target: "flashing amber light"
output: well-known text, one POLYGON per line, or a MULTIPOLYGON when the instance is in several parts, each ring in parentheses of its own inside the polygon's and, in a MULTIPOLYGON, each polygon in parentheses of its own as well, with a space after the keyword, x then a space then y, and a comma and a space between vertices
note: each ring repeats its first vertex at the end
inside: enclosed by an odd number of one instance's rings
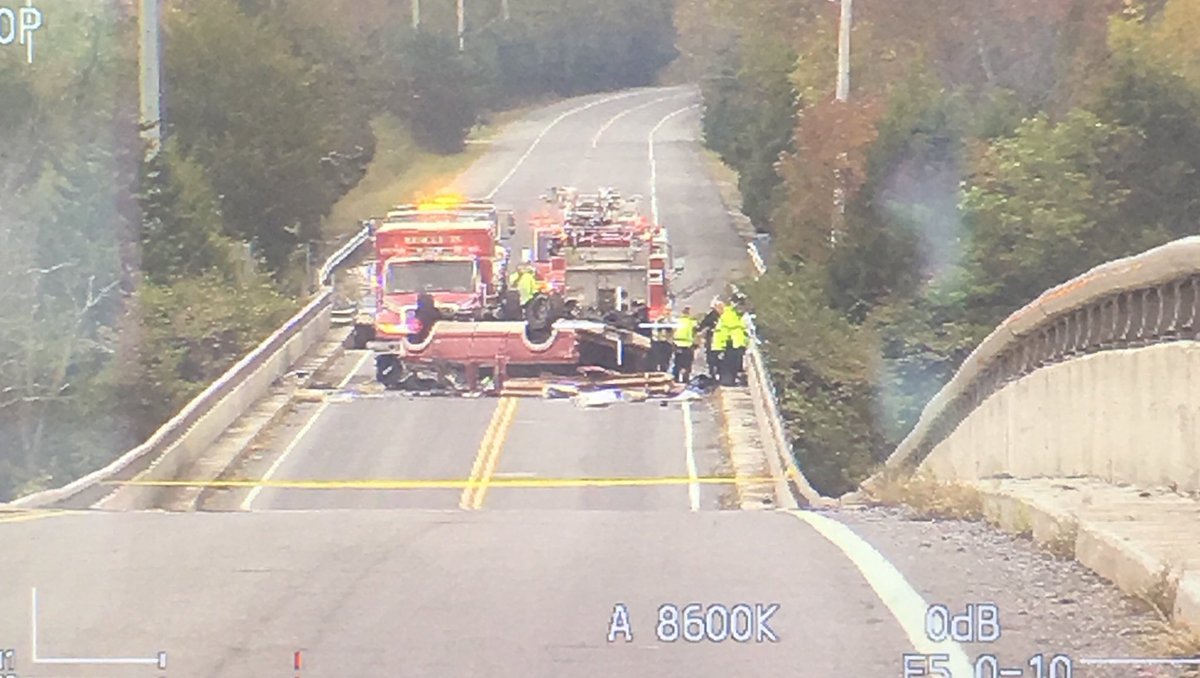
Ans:
POLYGON ((449 207, 454 207, 462 204, 466 202, 465 197, 458 194, 442 194, 420 202, 417 207, 419 211, 439 211, 444 210, 449 207))

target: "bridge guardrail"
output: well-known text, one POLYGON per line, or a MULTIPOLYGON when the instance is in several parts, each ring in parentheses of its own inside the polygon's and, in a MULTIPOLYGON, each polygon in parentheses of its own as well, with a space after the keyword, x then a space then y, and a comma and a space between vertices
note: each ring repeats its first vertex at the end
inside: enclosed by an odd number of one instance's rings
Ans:
POLYGON ((13 500, 8 506, 23 508, 41 507, 62 504, 96 488, 104 481, 126 480, 156 465, 167 455, 182 449, 201 450, 210 443, 254 402, 266 393, 272 383, 328 329, 333 289, 329 285, 331 274, 369 239, 369 229, 365 226, 331 256, 319 270, 321 289, 314 299, 186 405, 146 440, 106 466, 61 487, 34 493, 13 500))
POLYGON ((318 286, 330 286, 333 272, 360 247, 370 239, 371 231, 370 226, 364 224, 360 230, 356 233, 341 247, 329 257, 318 273, 318 286))
MULTIPOLYGON (((747 364, 747 374, 756 408, 756 413, 765 426, 769 440, 765 441, 771 449, 767 453, 772 467, 778 466, 787 484, 810 506, 820 505, 821 496, 809 483, 796 463, 793 453, 793 444, 778 406, 778 394, 756 336, 746 352, 747 364)), ((748 242, 747 252, 755 271, 756 278, 765 274, 767 270, 766 263, 755 242, 748 242)))
POLYGON ((918 464, 956 429, 959 423, 993 393, 1038 368, 1100 351, 1200 338, 1197 316, 1200 311, 1200 236, 1192 236, 1163 245, 1141 254, 1106 263, 1049 290, 1007 318, 980 343, 951 379, 925 407, 917 423, 885 463, 889 467, 918 464))

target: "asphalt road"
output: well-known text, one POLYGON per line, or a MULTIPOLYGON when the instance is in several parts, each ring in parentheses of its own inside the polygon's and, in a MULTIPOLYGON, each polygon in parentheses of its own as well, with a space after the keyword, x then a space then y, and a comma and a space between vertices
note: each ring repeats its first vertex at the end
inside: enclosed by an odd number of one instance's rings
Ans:
MULTIPOLYGON (((432 482, 475 479, 500 481, 465 498, 462 488, 388 490, 267 488, 240 503, 243 509, 358 508, 541 508, 694 510, 718 507, 729 486, 678 484, 693 477, 715 476, 726 459, 719 444, 718 423, 712 407, 623 403, 609 408, 581 410, 566 402, 522 400, 503 413, 497 400, 360 396, 371 389, 373 362, 363 357, 346 383, 347 400, 297 413, 287 421, 274 449, 264 455, 279 462, 251 474, 278 482, 419 480, 432 482), (578 481, 594 478, 636 478, 649 484, 658 478, 669 484, 628 487, 580 487, 578 481), (503 481, 533 479, 545 483, 538 487, 506 488, 503 481)), ((686 261, 677 288, 686 292, 680 303, 692 303, 701 312, 729 279, 747 265, 742 241, 733 229, 706 171, 697 141, 699 130, 698 93, 691 86, 630 91, 575 99, 541 110, 508 128, 483 157, 458 180, 451 190, 470 196, 493 196, 498 205, 514 209, 520 227, 514 250, 528 244, 527 218, 545 207, 540 198, 552 186, 575 186, 585 191, 611 185, 626 195, 642 195, 646 207, 668 228, 675 255, 686 261)))
MULTIPOLYGON (((349 353, 335 367, 340 385, 333 398, 300 404, 244 473, 292 481, 494 480, 486 490, 457 487, 405 489, 267 489, 252 496, 223 492, 210 510, 192 513, 43 512, 0 515, 0 537, 9 554, 0 567, 0 664, 23 678, 434 676, 524 677, 785 675, 816 678, 904 676, 904 652, 945 652, 956 677, 969 677, 977 654, 996 653, 1000 666, 1027 668, 1032 655, 1065 653, 1076 659, 1075 677, 1177 675, 1081 664, 1083 659, 1144 652, 1130 636, 1148 617, 1073 564, 1060 563, 1024 543, 969 524, 920 522, 889 512, 718 511, 720 486, 691 491, 689 449, 698 476, 721 473, 719 428, 710 409, 634 404, 586 412, 563 402, 412 398, 373 391, 365 354, 349 353), (927 605, 945 602, 954 612, 983 601, 998 605, 1004 640, 995 644, 933 643, 923 630, 927 605), (653 480, 647 487, 580 487, 567 480, 608 476, 653 480), (669 612, 693 604, 707 612, 707 622, 673 623, 669 612), (502 487, 504 480, 549 480, 551 487, 502 487), (155 668, 160 652, 167 652, 166 669, 155 668)), ((665 117, 689 104, 687 90, 648 90, 562 102, 520 124, 475 168, 470 180, 506 191, 525 196, 556 183, 648 183, 648 135, 665 117), (596 102, 545 130, 559 115, 596 102)), ((679 113, 658 127, 656 164, 661 215, 686 256, 701 299, 740 250, 697 163, 695 110, 679 113)))

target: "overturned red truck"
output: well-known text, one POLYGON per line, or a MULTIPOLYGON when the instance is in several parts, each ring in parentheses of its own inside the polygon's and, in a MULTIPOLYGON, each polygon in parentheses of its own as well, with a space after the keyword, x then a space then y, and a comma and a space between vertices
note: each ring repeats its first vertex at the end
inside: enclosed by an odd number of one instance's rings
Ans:
MULTIPOLYGON (((550 273, 554 264, 544 261, 541 292, 523 306, 516 290, 507 289, 510 255, 501 241, 514 233, 512 218, 489 203, 442 199, 425 205, 397 207, 377 223, 374 234, 376 259, 372 267, 375 311, 371 328, 356 328, 357 342, 376 351, 376 378, 387 387, 415 390, 496 391, 506 377, 572 373, 589 364, 624 371, 643 370, 650 343, 636 325, 650 319, 644 310, 595 298, 604 285, 590 285, 591 297, 573 295, 572 257, 568 254, 559 267, 564 275, 558 278, 550 273)), ((633 267, 640 279, 632 280, 628 266, 623 267, 621 280, 629 298, 644 297, 658 311, 667 307, 667 255, 647 255, 647 266, 633 267)))

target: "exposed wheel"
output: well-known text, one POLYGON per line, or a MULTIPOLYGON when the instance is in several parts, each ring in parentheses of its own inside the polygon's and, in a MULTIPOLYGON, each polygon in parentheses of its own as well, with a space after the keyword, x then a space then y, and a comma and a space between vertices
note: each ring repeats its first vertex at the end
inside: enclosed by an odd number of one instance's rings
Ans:
POLYGON ((403 373, 403 369, 396 355, 384 354, 376 356, 376 380, 388 389, 393 389, 398 387, 402 381, 403 373))
POLYGON ((550 299, 544 295, 539 294, 530 300, 526 306, 525 311, 525 318, 531 331, 538 331, 548 329, 552 323, 550 299))
POLYGON ((523 311, 520 302, 520 296, 518 290, 506 290, 502 296, 501 305, 501 319, 508 321, 520 321, 523 316, 523 311))

